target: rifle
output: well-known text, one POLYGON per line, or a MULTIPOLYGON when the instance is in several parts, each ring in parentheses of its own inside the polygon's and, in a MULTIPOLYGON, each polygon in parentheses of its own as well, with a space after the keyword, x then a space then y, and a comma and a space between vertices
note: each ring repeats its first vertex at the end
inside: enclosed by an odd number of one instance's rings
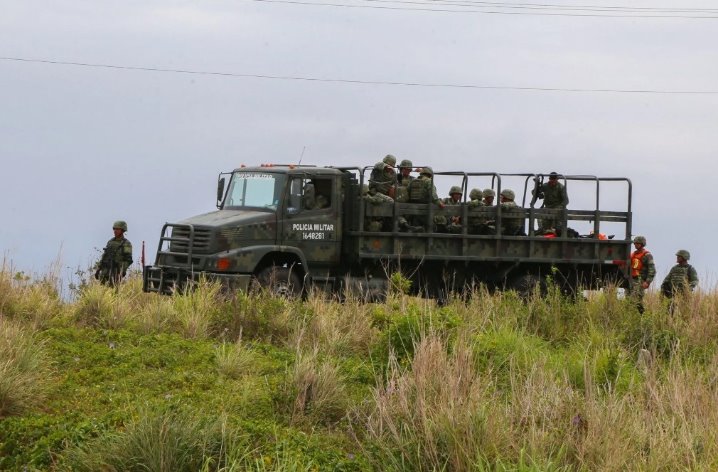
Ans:
POLYGON ((103 249, 103 253, 100 260, 98 267, 95 273, 95 278, 100 281, 103 271, 106 271, 108 278, 112 277, 115 261, 115 257, 118 252, 124 245, 126 240, 122 239, 124 240, 112 251, 110 251, 109 244, 103 249))
POLYGON ((541 192, 541 188, 543 184, 543 176, 540 177, 542 178, 536 177, 533 178, 534 182, 533 196, 529 207, 533 207, 538 199, 543 199, 545 195, 541 192))

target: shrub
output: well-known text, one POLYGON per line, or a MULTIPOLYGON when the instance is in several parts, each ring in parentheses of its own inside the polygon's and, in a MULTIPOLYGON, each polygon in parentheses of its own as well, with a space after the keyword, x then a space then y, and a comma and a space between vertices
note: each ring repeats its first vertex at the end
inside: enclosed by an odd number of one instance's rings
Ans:
POLYGON ((234 343, 222 343, 216 350, 215 354, 218 372, 222 375, 232 379, 237 379, 247 372, 252 364, 253 358, 252 354, 242 343, 241 338, 234 343))
POLYGON ((289 413, 293 422, 308 419, 318 423, 333 424, 340 420, 346 413, 348 398, 343 379, 336 365, 328 361, 319 361, 318 347, 308 352, 298 351, 294 365, 288 370, 285 382, 281 387, 277 399, 280 409, 289 413))

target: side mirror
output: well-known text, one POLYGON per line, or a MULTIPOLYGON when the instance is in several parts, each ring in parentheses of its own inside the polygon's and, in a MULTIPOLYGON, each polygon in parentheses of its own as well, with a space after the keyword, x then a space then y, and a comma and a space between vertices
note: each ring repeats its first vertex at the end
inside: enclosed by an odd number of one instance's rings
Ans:
POLYGON ((217 194, 217 207, 219 207, 221 203, 222 199, 224 195, 225 182, 225 178, 223 177, 218 181, 217 194))

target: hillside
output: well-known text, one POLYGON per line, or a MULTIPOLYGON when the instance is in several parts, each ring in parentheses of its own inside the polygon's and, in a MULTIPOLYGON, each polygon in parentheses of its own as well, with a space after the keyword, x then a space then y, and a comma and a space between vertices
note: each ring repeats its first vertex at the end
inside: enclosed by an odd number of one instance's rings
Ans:
POLYGON ((116 291, 91 282, 78 287, 71 302, 59 298, 53 277, 32 281, 4 270, 0 274, 0 470, 258 471, 603 470, 715 470, 718 466, 718 377, 718 293, 699 292, 680 302, 672 316, 657 294, 649 294, 646 313, 641 317, 631 303, 610 292, 572 301, 551 288, 546 297, 522 301, 512 292, 493 294, 477 289, 468 300, 455 299, 440 308, 433 301, 404 296, 398 287, 385 304, 365 304, 353 299, 342 303, 313 295, 303 302, 272 298, 263 294, 223 296, 217 287, 205 283, 192 293, 168 297, 142 293, 140 280, 136 275, 116 291))

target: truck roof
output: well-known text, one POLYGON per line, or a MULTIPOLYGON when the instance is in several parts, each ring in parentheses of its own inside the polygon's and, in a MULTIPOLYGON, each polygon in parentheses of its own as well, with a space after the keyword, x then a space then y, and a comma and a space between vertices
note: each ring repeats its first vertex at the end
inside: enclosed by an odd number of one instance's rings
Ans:
POLYGON ((343 174, 340 169, 333 167, 326 167, 311 165, 281 164, 264 164, 259 166, 252 166, 242 167, 234 169, 234 172, 262 172, 286 174, 301 174, 309 172, 313 175, 334 175, 343 174))

